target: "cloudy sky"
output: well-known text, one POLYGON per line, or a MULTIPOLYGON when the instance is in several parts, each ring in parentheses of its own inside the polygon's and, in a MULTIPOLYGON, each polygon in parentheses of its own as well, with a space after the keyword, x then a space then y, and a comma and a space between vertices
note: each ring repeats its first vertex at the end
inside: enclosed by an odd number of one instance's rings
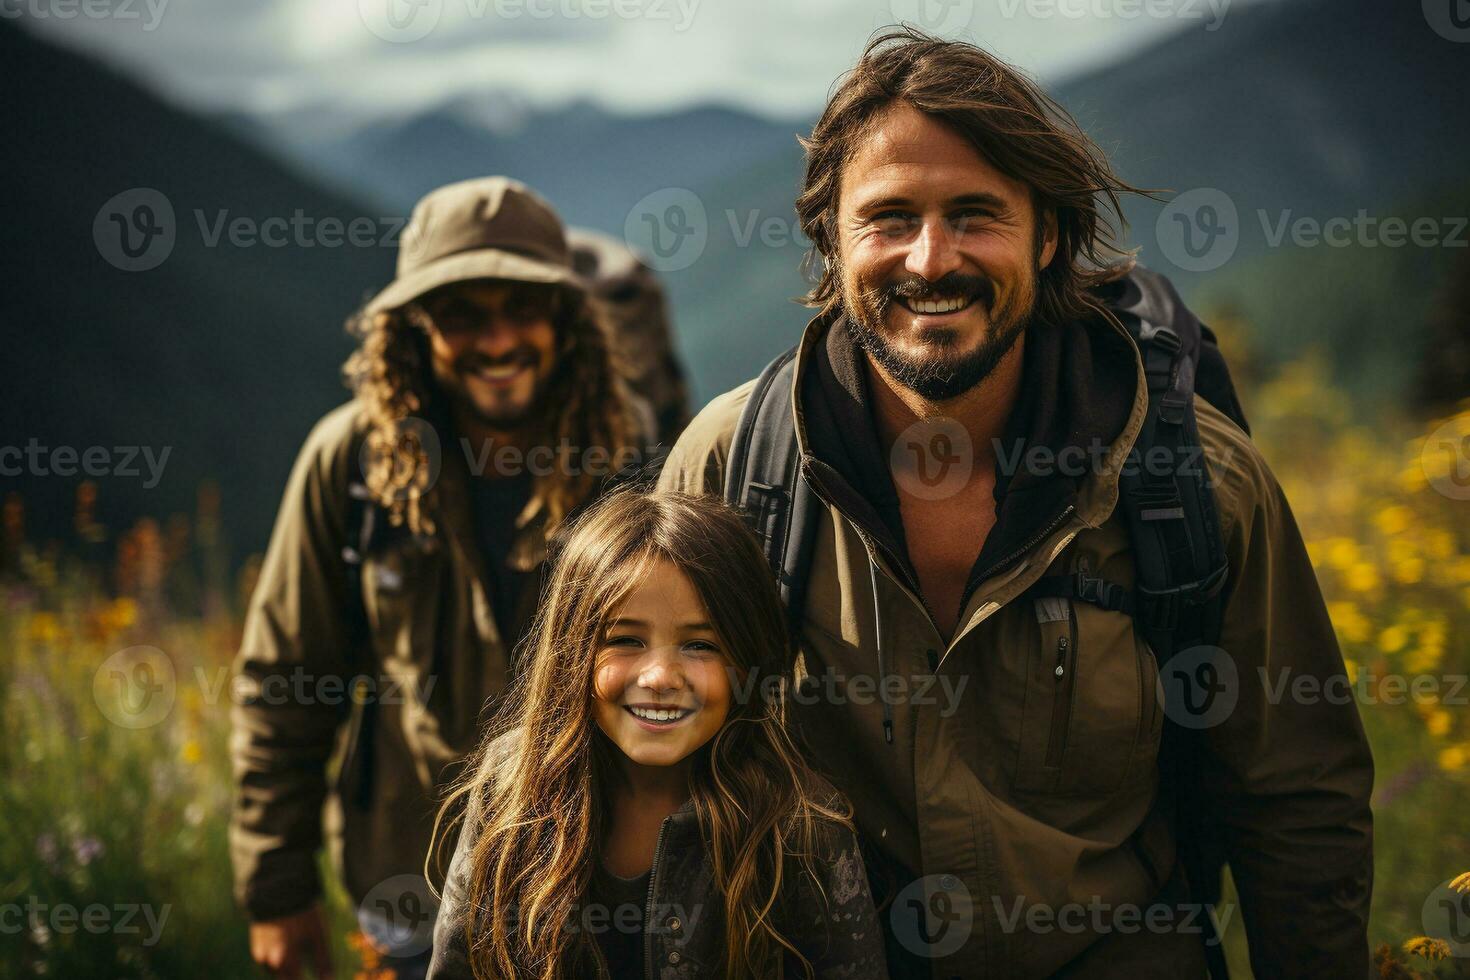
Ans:
POLYGON ((713 100, 777 116, 808 115, 821 105, 834 79, 852 63, 872 30, 901 20, 976 41, 1049 83, 1141 48, 1162 34, 1183 28, 1228 29, 1232 5, 1273 0, 0 0, 0 16, 24 10, 38 30, 118 63, 173 100, 197 107, 270 113, 327 105, 349 114, 411 111, 467 91, 508 90, 541 105, 588 97, 614 110, 642 112, 713 100))

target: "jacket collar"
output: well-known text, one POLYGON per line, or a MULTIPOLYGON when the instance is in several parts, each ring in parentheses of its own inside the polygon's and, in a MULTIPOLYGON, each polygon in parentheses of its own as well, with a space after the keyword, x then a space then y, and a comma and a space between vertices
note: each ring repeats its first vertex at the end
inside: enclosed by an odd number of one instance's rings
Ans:
MULTIPOLYGON (((1034 472, 1023 466, 1007 468, 998 453, 996 486, 997 520, 972 570, 969 590, 1025 552, 1026 543, 1072 508, 1087 527, 1102 524, 1117 503, 1119 471, 1140 430, 1147 405, 1147 385, 1136 347, 1116 319, 1102 316, 1063 324, 1035 323, 1027 331, 1021 394, 1000 445, 1006 460, 1019 460, 1019 452, 1043 446, 1054 455, 1068 447, 1080 448, 1085 465, 1082 475, 1034 472)), ((817 491, 888 552, 891 561, 917 584, 908 555, 887 453, 879 443, 862 355, 841 313, 815 317, 806 327, 799 347, 792 398, 802 462, 817 491)))

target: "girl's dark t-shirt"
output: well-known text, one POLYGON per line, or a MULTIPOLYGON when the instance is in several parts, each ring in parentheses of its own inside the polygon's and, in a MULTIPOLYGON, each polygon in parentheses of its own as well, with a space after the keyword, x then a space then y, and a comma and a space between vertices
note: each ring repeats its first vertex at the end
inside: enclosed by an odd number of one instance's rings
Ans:
POLYGON ((588 900, 583 910, 583 927, 592 933, 607 963, 611 976, 617 978, 642 976, 644 967, 644 919, 652 869, 634 878, 622 878, 610 872, 598 860, 590 883, 588 900))

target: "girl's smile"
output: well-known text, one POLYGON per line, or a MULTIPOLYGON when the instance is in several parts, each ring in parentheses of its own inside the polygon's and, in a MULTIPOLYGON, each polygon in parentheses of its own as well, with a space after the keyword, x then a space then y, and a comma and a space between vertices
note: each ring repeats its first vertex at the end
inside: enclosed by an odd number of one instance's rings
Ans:
POLYGON ((651 705, 647 704, 624 705, 624 708, 650 731, 662 731, 667 730, 690 719, 699 709, 692 707, 651 705))
POLYGON ((728 661, 697 591, 683 572, 670 561, 656 560, 608 618, 597 658, 594 712, 599 727, 634 765, 664 767, 681 764, 718 732, 728 715, 732 689, 727 673, 728 661))

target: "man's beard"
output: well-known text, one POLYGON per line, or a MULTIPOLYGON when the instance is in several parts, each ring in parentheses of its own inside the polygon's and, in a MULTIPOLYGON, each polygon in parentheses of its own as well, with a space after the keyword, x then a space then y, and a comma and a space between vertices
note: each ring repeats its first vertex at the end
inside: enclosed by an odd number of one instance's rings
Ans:
POLYGON ((544 409, 550 377, 537 377, 531 394, 523 404, 486 409, 470 394, 465 379, 473 375, 478 368, 513 361, 523 361, 531 365, 533 371, 539 368, 540 354, 531 346, 523 346, 501 357, 492 359, 475 352, 465 353, 453 362, 450 379, 440 379, 441 386, 447 388, 452 402, 470 418, 481 424, 505 433, 513 433, 528 427, 538 421, 544 409))
POLYGON ((864 290, 843 276, 844 304, 853 341, 894 381, 930 402, 943 403, 972 390, 989 376, 1012 349, 1029 324, 1035 305, 1036 291, 1034 281, 1016 294, 1016 301, 997 308, 995 284, 987 277, 952 272, 931 283, 915 275, 864 290), (991 329, 976 349, 968 352, 955 352, 962 335, 953 329, 933 329, 925 332, 927 350, 916 356, 902 352, 884 336, 883 329, 890 308, 899 298, 912 299, 959 295, 970 296, 986 310, 991 329))

